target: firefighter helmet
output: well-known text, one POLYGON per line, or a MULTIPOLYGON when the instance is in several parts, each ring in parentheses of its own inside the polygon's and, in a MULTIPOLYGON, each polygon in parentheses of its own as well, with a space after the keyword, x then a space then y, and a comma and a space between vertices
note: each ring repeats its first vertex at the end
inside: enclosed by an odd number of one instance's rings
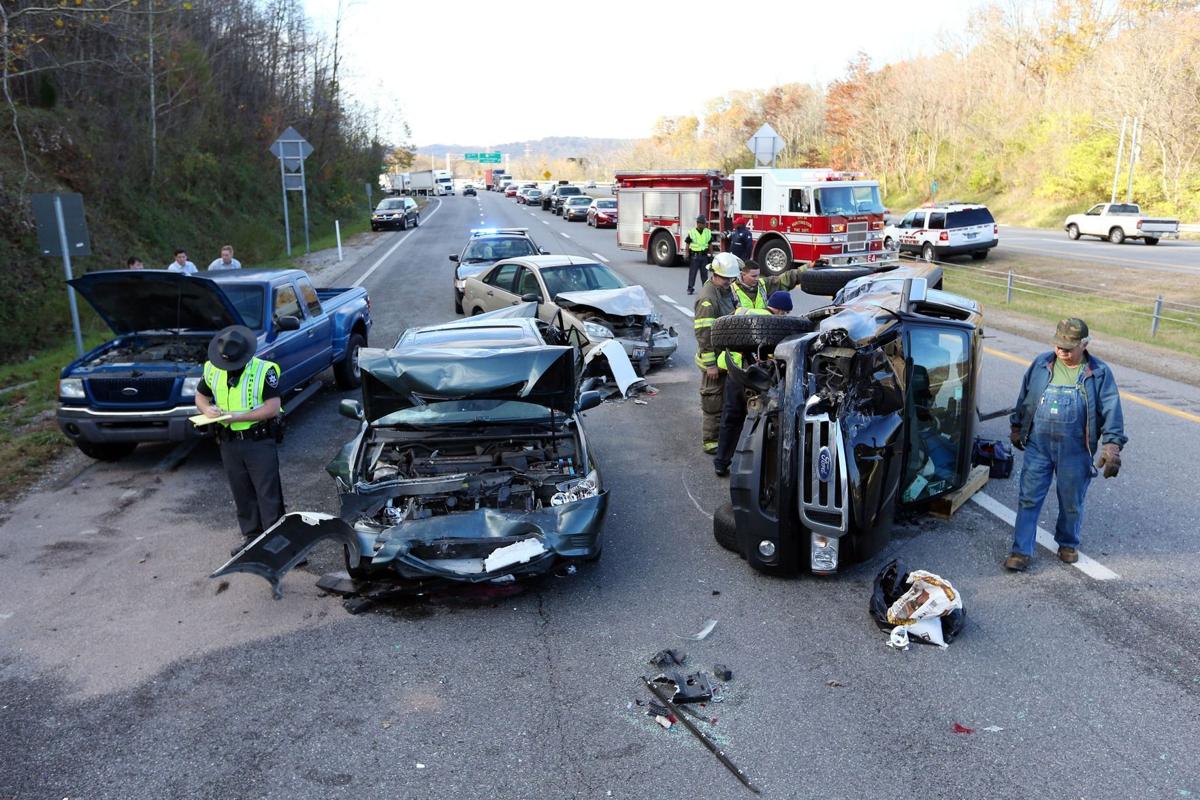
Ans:
POLYGON ((713 273, 724 278, 737 278, 742 270, 743 263, 741 259, 729 252, 723 252, 716 255, 713 260, 711 268, 713 273))

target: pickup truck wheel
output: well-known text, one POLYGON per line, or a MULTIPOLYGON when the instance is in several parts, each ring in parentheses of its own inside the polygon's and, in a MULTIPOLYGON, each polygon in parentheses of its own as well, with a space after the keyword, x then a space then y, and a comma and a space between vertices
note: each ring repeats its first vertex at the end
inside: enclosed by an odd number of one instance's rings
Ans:
POLYGON ((108 462, 115 462, 131 454, 138 447, 136 442, 97 443, 80 440, 75 442, 79 450, 85 455, 96 460, 108 462))
POLYGON ((1144 244, 1153 246, 1158 244, 1160 238, 1154 237, 1144 237, 1143 240, 1144 244))
POLYGON ((1125 239, 1125 235, 1123 230, 1120 226, 1111 228, 1108 237, 1109 241, 1114 244, 1122 244, 1125 239))
POLYGON ((652 238, 649 250, 649 261, 661 267, 671 267, 676 263, 676 246, 672 236, 664 231, 660 231, 652 238))
POLYGON ((921 256, 924 261, 932 263, 935 259, 935 253, 932 244, 927 242, 923 246, 921 252, 921 256))
POLYGON ((811 332, 816 329, 816 323, 805 317, 768 316, 758 315, 730 315, 715 319, 711 329, 710 340, 713 347, 719 350, 748 351, 762 346, 773 347, 790 336, 811 332))
POLYGON ((774 239, 758 251, 758 262, 767 273, 774 276, 780 275, 792 266, 792 258, 789 250, 780 240, 774 239))
POLYGON ((805 270, 800 276, 800 288, 806 294, 818 296, 834 296, 851 280, 873 274, 873 270, 866 267, 825 267, 805 270))
POLYGON ((359 365, 359 350, 366 345, 366 341, 361 334, 355 333, 350 336, 348 344, 346 358, 334 366, 335 379, 339 389, 345 390, 356 389, 361 385, 361 369, 359 365))
POLYGON ((1067 235, 1070 240, 1078 240, 1080 237, 1080 232, 1078 226, 1073 223, 1067 226, 1067 235))
POLYGON ((723 548, 739 554, 743 558, 745 558, 738 541, 736 529, 736 523, 731 502, 726 502, 715 510, 713 518, 713 532, 715 540, 723 548))

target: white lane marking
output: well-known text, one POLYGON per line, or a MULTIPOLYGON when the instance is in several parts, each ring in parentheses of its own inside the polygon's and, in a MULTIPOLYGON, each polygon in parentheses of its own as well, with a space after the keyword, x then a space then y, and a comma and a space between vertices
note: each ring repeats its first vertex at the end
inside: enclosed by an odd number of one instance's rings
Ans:
MULTIPOLYGON (((416 232, 420 228, 414 228, 402 237, 382 256, 357 280, 350 285, 353 287, 358 287, 378 269, 412 234, 416 232)), ((440 199, 437 206, 426 216, 424 222, 429 219, 440 210, 441 204, 440 199)))
POLYGON ((681 476, 681 481, 685 491, 699 512, 712 521, 713 515, 705 511, 691 492, 687 484, 687 472, 685 471, 681 476))
POLYGON ((673 305, 678 305, 677 301, 673 299, 673 298, 669 296, 664 294, 659 294, 659 298, 673 305))
POLYGON ((569 238, 568 239, 572 238, 569 234, 563 233, 560 232, 560 235, 565 238, 569 238))
POLYGON ((694 311, 692 310, 677 304, 673 304, 673 307, 681 313, 687 316, 687 317, 694 318, 694 311))
MULTIPOLYGON (((1017 513, 984 492, 978 492, 970 499, 1011 527, 1015 524, 1017 513)), ((1073 565, 1090 577, 1096 580, 1105 581, 1119 579, 1119 575, 1093 559, 1080 552, 1078 561, 1073 565)), ((1036 543, 1053 553, 1057 553, 1057 546, 1052 535, 1042 527, 1038 526, 1036 534, 1036 543)))
POLYGON ((542 224, 548 225, 550 224, 548 221, 544 220, 542 220, 542 224))
POLYGON ((592 251, 592 255, 602 262, 607 263, 610 261, 607 258, 600 254, 592 251))

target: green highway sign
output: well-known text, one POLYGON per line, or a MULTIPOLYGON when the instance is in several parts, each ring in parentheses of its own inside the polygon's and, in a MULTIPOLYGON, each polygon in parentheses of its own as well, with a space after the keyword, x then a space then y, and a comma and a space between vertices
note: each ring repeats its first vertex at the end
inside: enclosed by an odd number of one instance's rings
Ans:
POLYGON ((463 155, 466 161, 480 161, 480 153, 467 153, 463 155))
POLYGON ((501 163, 502 159, 502 154, 499 152, 494 152, 490 153, 481 153, 477 154, 479 163, 501 163))

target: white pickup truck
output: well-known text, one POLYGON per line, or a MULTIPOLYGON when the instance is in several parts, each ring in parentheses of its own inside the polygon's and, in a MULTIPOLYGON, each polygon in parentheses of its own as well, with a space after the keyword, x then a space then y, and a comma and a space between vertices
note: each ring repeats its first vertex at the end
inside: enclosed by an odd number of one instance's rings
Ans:
POLYGON ((1141 239, 1146 245, 1156 245, 1162 238, 1179 239, 1180 222, 1174 219, 1148 218, 1143 216, 1137 203, 1112 204, 1102 203, 1094 206, 1085 213, 1070 215, 1066 220, 1064 226, 1069 238, 1075 240, 1085 235, 1103 238, 1115 244, 1120 244, 1127 239, 1141 239))

